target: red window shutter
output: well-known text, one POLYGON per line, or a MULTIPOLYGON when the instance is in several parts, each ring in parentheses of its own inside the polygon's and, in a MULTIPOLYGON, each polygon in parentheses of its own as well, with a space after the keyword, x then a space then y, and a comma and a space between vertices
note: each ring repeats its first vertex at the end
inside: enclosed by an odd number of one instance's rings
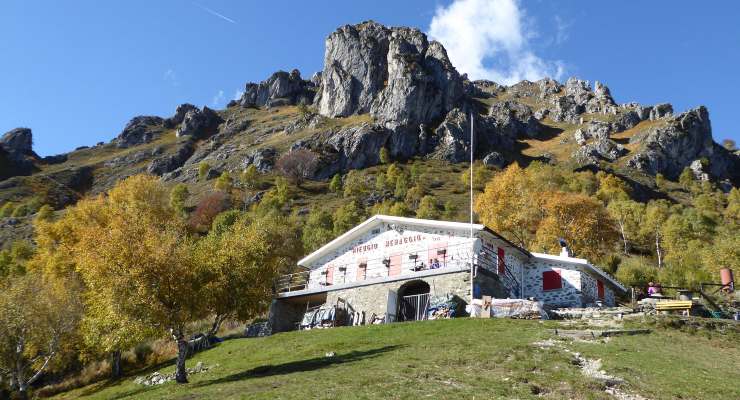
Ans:
POLYGON ((359 280, 364 280, 366 277, 367 264, 368 263, 364 262, 359 264, 358 263, 356 280, 361 281, 359 280))
POLYGON ((543 290, 547 290, 562 289, 562 281, 560 271, 556 269, 542 272, 543 290))
POLYGON ((605 292, 604 285, 603 281, 599 280, 597 280, 597 290, 598 298, 602 300, 603 300, 605 296, 605 292))
POLYGON ((497 249, 498 259, 498 274, 504 274, 506 266, 505 265, 505 255, 504 250, 503 248, 499 248, 497 249))
POLYGON ((327 269, 326 283, 327 285, 331 285, 333 284, 333 280, 334 266, 328 266, 327 269))

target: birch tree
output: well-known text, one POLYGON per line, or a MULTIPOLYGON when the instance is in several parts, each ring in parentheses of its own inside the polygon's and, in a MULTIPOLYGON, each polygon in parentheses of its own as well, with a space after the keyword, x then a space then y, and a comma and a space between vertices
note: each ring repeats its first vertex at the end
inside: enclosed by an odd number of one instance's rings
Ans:
POLYGON ((28 274, 11 278, 4 282, 0 288, 0 373, 9 381, 11 390, 17 393, 18 398, 27 398, 30 385, 37 381, 59 355, 61 350, 72 341, 82 312, 82 306, 77 295, 78 284, 72 279, 55 279, 32 272, 28 274))

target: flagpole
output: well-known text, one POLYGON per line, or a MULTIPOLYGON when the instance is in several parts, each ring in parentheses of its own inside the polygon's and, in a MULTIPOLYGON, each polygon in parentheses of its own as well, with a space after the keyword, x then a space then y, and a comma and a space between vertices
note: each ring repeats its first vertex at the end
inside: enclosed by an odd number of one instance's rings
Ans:
POLYGON ((471 241, 470 274, 470 279, 471 307, 474 297, 474 255, 473 224, 473 166, 474 150, 473 152, 474 144, 474 122, 473 113, 471 110, 470 117, 470 189, 470 198, 469 221, 469 233, 471 241))

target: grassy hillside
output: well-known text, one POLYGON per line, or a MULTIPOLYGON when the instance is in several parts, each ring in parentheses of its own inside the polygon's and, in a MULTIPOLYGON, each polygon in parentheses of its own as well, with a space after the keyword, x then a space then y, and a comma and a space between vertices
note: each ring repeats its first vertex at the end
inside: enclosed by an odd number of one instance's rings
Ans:
MULTIPOLYGON (((285 333, 266 338, 229 340, 188 360, 190 368, 200 361, 213 369, 192 376, 188 385, 165 384, 149 388, 135 384, 132 376, 116 383, 100 383, 59 395, 58 399, 315 399, 428 398, 432 399, 533 398, 607 399, 613 397, 605 392, 606 384, 601 380, 584 376, 574 351, 590 361, 601 359, 603 371, 626 381, 618 390, 652 399, 740 399, 740 387, 734 384, 740 377, 740 353, 736 335, 724 336, 715 331, 687 332, 679 330, 658 328, 648 335, 623 336, 597 341, 573 341, 554 336, 552 329, 574 328, 570 324, 552 321, 496 320, 457 319, 448 320, 285 333), (336 353, 335 357, 325 357, 328 352, 336 353)), ((168 373, 175 369, 170 363, 159 370, 168 373)))

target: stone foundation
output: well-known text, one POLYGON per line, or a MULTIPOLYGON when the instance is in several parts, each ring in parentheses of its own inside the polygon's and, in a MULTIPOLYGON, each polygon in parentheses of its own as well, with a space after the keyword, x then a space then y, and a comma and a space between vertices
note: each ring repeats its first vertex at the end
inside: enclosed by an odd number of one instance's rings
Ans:
POLYGON ((332 291, 327 293, 327 304, 336 304, 338 298, 344 299, 358 312, 364 312, 368 319, 372 314, 381 315, 387 312, 389 290, 396 292, 406 283, 417 280, 426 282, 430 288, 430 294, 434 296, 455 295, 468 302, 470 297, 470 279, 469 272, 457 272, 448 274, 429 276, 421 278, 402 280, 332 291))

